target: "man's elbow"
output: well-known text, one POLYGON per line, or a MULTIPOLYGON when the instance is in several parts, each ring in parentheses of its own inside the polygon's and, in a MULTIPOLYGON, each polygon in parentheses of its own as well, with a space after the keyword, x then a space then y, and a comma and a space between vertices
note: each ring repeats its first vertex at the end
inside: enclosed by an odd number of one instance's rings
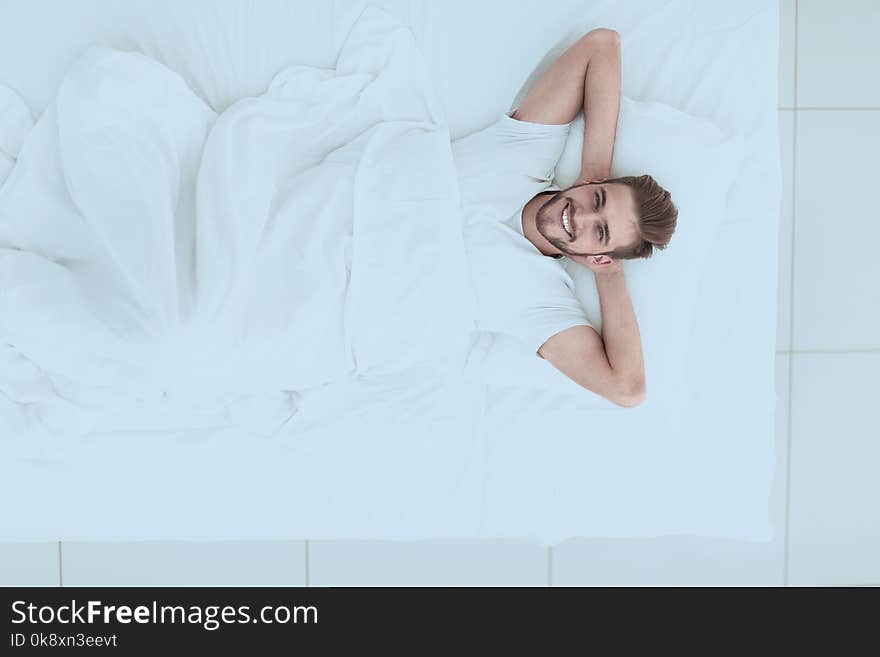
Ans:
POLYGON ((587 33, 584 38, 595 43, 616 48, 620 48, 620 36, 618 32, 609 28, 596 28, 587 33))
POLYGON ((644 402, 646 397, 646 392, 645 379, 641 377, 623 387, 614 402, 620 406, 627 408, 633 408, 638 406, 644 402))

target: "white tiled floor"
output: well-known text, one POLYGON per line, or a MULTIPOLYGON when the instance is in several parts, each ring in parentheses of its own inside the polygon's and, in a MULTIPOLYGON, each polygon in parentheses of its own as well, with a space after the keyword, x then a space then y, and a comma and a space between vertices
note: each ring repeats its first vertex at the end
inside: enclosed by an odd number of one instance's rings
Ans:
POLYGON ((175 585, 189 586, 210 585, 239 586, 243 585, 264 586, 303 586, 306 581, 305 558, 305 545, 304 541, 252 542, 145 542, 126 543, 89 543, 63 542, 61 554, 61 575, 64 585, 73 586, 100 585, 162 586, 175 585))
POLYGON ((789 585, 880 584, 880 427, 875 418, 880 391, 877 375, 880 358, 880 261, 874 249, 880 238, 880 207, 873 198, 880 170, 876 154, 880 145, 880 42, 875 38, 880 25, 880 4, 872 0, 798 0, 794 3, 793 138, 793 176, 795 204, 793 211, 792 345, 780 342, 780 350, 791 349, 791 413, 786 578, 789 585))
POLYGON ((60 547, 58 542, 48 542, 46 543, 10 543, 0 544, 0 586, 58 586, 59 580, 60 547))
POLYGON ((546 586, 548 579, 548 550, 530 542, 520 541, 449 541, 390 542, 368 541, 309 541, 309 584, 315 586, 369 585, 404 586, 418 585, 451 586, 459 585, 510 586, 546 586))
POLYGON ((797 39, 798 43, 797 62, 797 105, 802 108, 855 107, 880 107, 880 85, 877 81, 877 72, 880 67, 880 9, 876 0, 797 0, 797 39))
POLYGON ((793 354, 791 396, 793 401, 789 533, 789 583, 807 585, 880 583, 880 458, 880 433, 876 412, 878 397, 877 373, 880 369, 879 351, 872 353, 793 354))
POLYGON ((641 541, 571 540, 551 550, 520 542, 429 541, 416 543, 364 542, 62 544, 0 545, 0 584, 256 584, 298 585, 431 584, 571 585, 578 584, 787 584, 791 585, 880 584, 880 429, 875 410, 880 394, 880 254, 880 205, 874 199, 880 167, 880 39, 880 3, 875 0, 780 0, 779 120, 784 182, 781 211, 777 372, 778 409, 777 424, 778 476, 770 507, 778 532, 771 544, 668 538, 641 541))
POLYGON ((817 110, 798 112, 796 130, 796 164, 795 217, 793 332, 792 345, 793 350, 862 349, 880 348, 880 260, 877 250, 880 245, 880 209, 875 200, 880 163, 880 110, 817 110))

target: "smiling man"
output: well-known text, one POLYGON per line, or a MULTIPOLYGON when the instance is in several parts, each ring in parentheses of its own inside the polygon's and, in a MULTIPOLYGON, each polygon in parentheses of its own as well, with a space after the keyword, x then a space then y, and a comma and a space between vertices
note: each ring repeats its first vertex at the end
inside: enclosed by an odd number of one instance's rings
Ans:
POLYGON ((640 333, 621 264, 625 259, 650 257, 655 249, 666 248, 674 232, 678 214, 670 195, 649 175, 609 179, 620 104, 620 38, 614 30, 595 29, 578 40, 541 76, 516 111, 502 115, 495 124, 452 143, 466 219, 465 238, 478 306, 478 328, 514 336, 580 385, 623 407, 638 406, 647 395, 640 333), (585 121, 581 174, 571 187, 562 190, 550 184, 570 130, 570 124, 583 108, 585 121), (594 272, 602 314, 602 336, 592 327, 574 294, 574 284, 559 259, 566 256, 594 272))

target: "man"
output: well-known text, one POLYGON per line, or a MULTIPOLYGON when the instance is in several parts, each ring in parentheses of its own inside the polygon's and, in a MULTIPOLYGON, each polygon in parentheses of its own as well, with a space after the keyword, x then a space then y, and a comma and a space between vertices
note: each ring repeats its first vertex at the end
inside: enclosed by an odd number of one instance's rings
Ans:
POLYGON ((645 400, 646 384, 640 335, 621 264, 624 259, 650 256, 654 248, 665 249, 675 229, 678 214, 669 194, 649 176, 609 179, 620 104, 621 76, 620 38, 614 30, 596 28, 577 41, 536 82, 518 108, 485 129, 452 143, 466 216, 465 240, 477 297, 479 328, 513 335, 575 382, 620 406, 633 407, 645 400), (581 173, 573 186, 563 191, 549 185, 568 136, 570 125, 582 108, 586 119, 581 173), (591 326, 573 292, 573 283, 559 259, 564 255, 594 272, 602 314, 602 336, 591 326))

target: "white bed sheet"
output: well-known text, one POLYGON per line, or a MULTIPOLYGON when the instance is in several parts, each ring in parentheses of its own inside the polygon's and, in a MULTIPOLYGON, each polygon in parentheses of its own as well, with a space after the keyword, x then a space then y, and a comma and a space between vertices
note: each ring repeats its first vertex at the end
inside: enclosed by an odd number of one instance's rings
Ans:
MULTIPOLYGON (((47 438, 43 457, 4 465, 1 540, 432 538, 526 537, 548 545, 573 536, 622 536, 694 535, 759 540, 772 538, 768 499, 774 472, 776 264, 780 180, 776 120, 777 3, 631 2, 625 3, 548 0, 537 13, 532 3, 375 1, 411 27, 433 75, 453 139, 479 129, 508 108, 543 55, 599 24, 619 29, 624 41, 624 93, 632 98, 664 102, 745 134, 747 158, 731 195, 726 222, 715 239, 715 269, 705 281, 688 365, 696 376, 710 359, 717 374, 704 382, 701 397, 673 409, 586 409, 565 395, 506 387, 443 389, 432 397, 411 389, 413 413, 401 418, 363 388, 350 391, 368 401, 366 416, 340 413, 335 399, 312 399, 316 431, 266 437, 224 427, 225 418, 127 413, 74 444, 47 438), (461 424, 470 414, 446 412, 449 407, 484 404, 487 412, 480 430, 461 424), (743 250, 739 240, 754 230, 770 237, 743 250), (365 433, 362 427, 394 423, 395 431, 365 433)), ((290 62, 331 67, 342 41, 366 2, 137 2, 41 1, 0 5, 0 81, 14 88, 38 115, 53 96, 67 67, 89 43, 142 51, 178 71, 218 111, 241 96, 262 94, 274 74, 290 62)))

